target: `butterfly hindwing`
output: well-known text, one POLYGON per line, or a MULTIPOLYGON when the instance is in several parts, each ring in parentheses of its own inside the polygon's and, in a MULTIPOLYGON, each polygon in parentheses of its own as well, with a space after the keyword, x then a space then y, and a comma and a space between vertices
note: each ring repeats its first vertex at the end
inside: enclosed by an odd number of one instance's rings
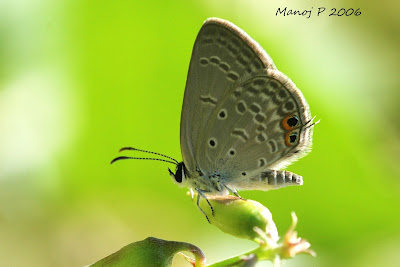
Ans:
POLYGON ((229 97, 225 99, 210 118, 204 134, 212 136, 208 138, 216 140, 216 148, 207 147, 202 151, 211 161, 216 163, 215 169, 228 178, 226 183, 235 184, 240 188, 239 183, 249 179, 257 179, 261 177, 263 172, 268 169, 279 169, 303 155, 311 143, 311 128, 304 127, 310 120, 310 113, 299 95, 291 91, 295 86, 289 79, 277 70, 266 70, 263 75, 257 75, 245 81, 237 86, 229 97), (220 119, 218 110, 224 110, 226 119, 220 119), (291 123, 296 122, 294 127, 288 127, 286 120, 291 119, 291 123))

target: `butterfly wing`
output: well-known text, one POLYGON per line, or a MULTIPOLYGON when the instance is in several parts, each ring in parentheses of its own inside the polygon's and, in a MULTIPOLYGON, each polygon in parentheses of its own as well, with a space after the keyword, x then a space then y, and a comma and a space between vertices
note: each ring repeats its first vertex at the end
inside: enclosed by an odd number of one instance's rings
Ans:
POLYGON ((237 180, 245 181, 242 176, 251 177, 261 175, 261 170, 280 167, 305 152, 311 141, 311 129, 305 125, 311 120, 308 106, 302 94, 288 78, 277 70, 268 54, 250 37, 241 29, 229 22, 221 19, 212 18, 205 21, 197 37, 192 54, 184 97, 181 121, 181 148, 184 162, 190 174, 197 171, 209 176, 215 174, 220 175, 224 183, 238 184, 237 180), (284 119, 291 121, 290 126, 297 119, 295 129, 286 127, 284 119), (294 142, 290 143, 292 136, 296 135, 294 142))
MULTIPOLYGON (((224 183, 232 188, 243 189, 271 189, 273 184, 278 188, 286 185, 302 183, 301 177, 285 172, 267 172, 267 170, 277 170, 282 168, 299 158, 304 156, 311 144, 312 129, 311 125, 311 117, 308 106, 300 92, 293 83, 287 77, 277 70, 264 70, 264 74, 258 74, 237 85, 229 97, 224 98, 211 116, 204 132, 208 136, 215 139, 219 147, 214 148, 204 145, 203 152, 211 161, 219 163, 215 168, 225 179, 224 183), (226 119, 218 118, 219 110, 224 110, 226 119), (286 178, 290 179, 285 182, 286 178)), ((203 144, 207 142, 203 139, 203 144)))
MULTIPOLYGON (((210 117, 215 108, 217 103, 221 101, 227 92, 234 87, 236 83, 256 70, 267 68, 274 69, 275 67, 271 59, 256 42, 253 41, 245 32, 229 22, 218 18, 210 18, 205 21, 199 33, 195 42, 190 63, 183 104, 181 122, 181 148, 184 161, 186 166, 189 171, 194 171, 196 167, 202 159, 200 143, 204 136, 203 134, 210 117)), ((207 163, 203 162, 202 166, 207 163)))

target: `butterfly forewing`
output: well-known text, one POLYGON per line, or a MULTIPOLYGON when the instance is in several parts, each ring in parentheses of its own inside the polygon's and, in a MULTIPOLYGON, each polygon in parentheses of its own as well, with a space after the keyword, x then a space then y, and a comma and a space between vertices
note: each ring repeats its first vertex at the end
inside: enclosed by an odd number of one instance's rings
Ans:
POLYGON ((193 50, 187 81, 183 105, 181 123, 181 146, 184 162, 189 172, 201 171, 205 176, 217 173, 225 180, 231 183, 236 179, 258 175, 263 170, 287 163, 302 152, 309 146, 311 135, 309 128, 302 128, 311 119, 307 104, 301 93, 289 79, 276 69, 272 61, 265 51, 252 39, 240 29, 231 23, 220 19, 213 19, 206 20, 198 35, 193 50), (298 118, 298 124, 293 131, 286 128, 283 121, 291 118, 290 124, 298 118))
POLYGON ((202 158, 198 145, 200 145, 206 125, 216 105, 228 91, 230 89, 247 75, 249 77, 252 72, 260 69, 269 68, 275 68, 273 63, 269 56, 266 54, 261 57, 254 51, 263 51, 262 48, 240 29, 228 21, 216 18, 212 18, 205 21, 197 37, 193 50, 189 70, 182 111, 181 126, 181 147, 184 161, 188 169, 193 171, 197 162, 202 158))

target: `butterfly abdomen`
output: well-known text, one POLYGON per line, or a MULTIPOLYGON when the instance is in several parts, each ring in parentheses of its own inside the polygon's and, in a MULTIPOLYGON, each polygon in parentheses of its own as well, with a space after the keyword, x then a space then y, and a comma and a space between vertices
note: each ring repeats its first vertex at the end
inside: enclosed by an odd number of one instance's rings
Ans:
POLYGON ((259 173, 255 176, 253 176, 248 179, 241 179, 241 180, 236 188, 240 190, 264 190, 262 191, 277 189, 288 186, 297 185, 302 185, 303 181, 302 177, 294 173, 288 171, 276 170, 268 170, 259 173))
POLYGON ((280 187, 288 185, 302 185, 303 183, 302 177, 296 174, 287 171, 267 170, 269 171, 261 172, 260 179, 267 182, 268 182, 269 185, 281 186, 280 187))

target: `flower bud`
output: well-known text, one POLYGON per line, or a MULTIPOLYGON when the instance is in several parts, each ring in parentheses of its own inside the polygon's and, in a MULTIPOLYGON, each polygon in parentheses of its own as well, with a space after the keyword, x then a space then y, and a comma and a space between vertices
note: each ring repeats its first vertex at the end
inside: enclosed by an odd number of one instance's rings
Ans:
POLYGON ((207 197, 214 211, 213 215, 210 205, 207 202, 207 200, 201 197, 200 202, 200 207, 204 212, 208 218, 209 222, 217 227, 224 232, 240 238, 248 239, 256 241, 259 239, 259 234, 254 229, 256 227, 262 230, 267 235, 271 242, 275 243, 279 238, 277 229, 272 219, 272 214, 267 208, 257 201, 243 199, 238 197, 228 195, 226 196, 207 196, 207 197))

